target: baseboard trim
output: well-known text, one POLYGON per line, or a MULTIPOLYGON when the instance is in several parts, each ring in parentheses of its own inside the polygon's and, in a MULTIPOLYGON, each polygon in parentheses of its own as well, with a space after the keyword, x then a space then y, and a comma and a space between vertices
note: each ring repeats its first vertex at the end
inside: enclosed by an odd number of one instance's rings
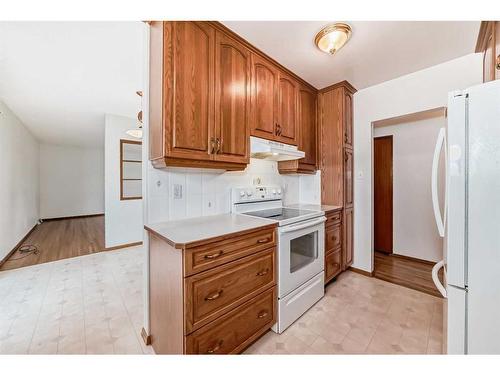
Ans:
POLYGON ((40 220, 44 221, 53 221, 69 219, 86 218, 93 217, 104 216, 104 212, 99 214, 80 215, 74 216, 59 217, 53 218, 46 218, 40 220))
POLYGON ((0 259, 0 266, 1 268, 13 254, 17 251, 24 241, 28 238, 30 234, 34 231, 38 224, 35 224, 28 232, 15 246, 1 261, 0 259))
POLYGON ((405 259, 411 261, 418 262, 424 264, 430 265, 434 265, 437 263, 435 262, 426 260, 412 257, 399 254, 396 254, 392 253, 394 254, 389 254, 389 256, 396 257, 401 259, 405 259))
POLYGON ((147 333, 144 327, 143 327, 141 331, 141 336, 146 346, 147 345, 151 345, 151 336, 147 334, 147 333))
POLYGON ((141 245, 144 243, 141 240, 140 242, 126 243, 128 244, 119 245, 111 247, 107 247, 103 250, 107 251, 120 249, 130 247, 141 245))
POLYGON ((356 273, 369 277, 373 277, 373 272, 370 272, 356 268, 352 267, 350 267, 347 269, 355 273, 356 273))

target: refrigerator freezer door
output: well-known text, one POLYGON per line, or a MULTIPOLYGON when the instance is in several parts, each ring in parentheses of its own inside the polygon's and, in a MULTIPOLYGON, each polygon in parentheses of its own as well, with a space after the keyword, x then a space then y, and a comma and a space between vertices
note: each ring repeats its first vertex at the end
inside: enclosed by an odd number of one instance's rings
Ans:
POLYGON ((466 209, 466 152, 467 100, 465 95, 460 95, 453 93, 449 95, 448 108, 448 125, 447 130, 448 134, 447 183, 447 219, 445 249, 446 268, 448 284, 461 288, 465 288, 465 262, 466 258, 465 235, 466 209))
POLYGON ((500 199, 500 80, 491 82, 469 89, 469 132, 468 191, 467 252, 468 318, 467 322, 468 354, 500 354, 500 199))
POLYGON ((447 354, 466 354, 466 302, 467 294, 466 290, 450 286, 447 290, 447 325, 445 326, 447 330, 445 337, 447 342, 447 354))

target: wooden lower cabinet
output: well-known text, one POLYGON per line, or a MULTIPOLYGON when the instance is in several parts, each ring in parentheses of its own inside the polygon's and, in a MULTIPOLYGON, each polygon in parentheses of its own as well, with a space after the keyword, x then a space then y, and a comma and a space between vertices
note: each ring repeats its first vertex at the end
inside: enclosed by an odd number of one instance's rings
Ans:
POLYGON ((329 252, 325 255, 325 283, 330 281, 342 272, 342 267, 341 250, 339 247, 337 250, 329 252))
POLYGON ((224 354, 239 353, 261 335, 269 329, 276 319, 276 288, 271 288, 238 307, 229 313, 223 316, 186 337, 186 354, 224 354))
POLYGON ((150 292, 150 327, 151 343, 156 354, 202 354, 237 353, 242 351, 276 322, 276 249, 275 224, 262 228, 189 244, 173 244, 153 232, 149 232, 150 292))
POLYGON ((342 215, 342 209, 338 209, 330 212, 326 212, 325 235, 325 262, 324 266, 325 270, 325 284, 331 281, 343 271, 342 262, 342 240, 343 236, 342 215))

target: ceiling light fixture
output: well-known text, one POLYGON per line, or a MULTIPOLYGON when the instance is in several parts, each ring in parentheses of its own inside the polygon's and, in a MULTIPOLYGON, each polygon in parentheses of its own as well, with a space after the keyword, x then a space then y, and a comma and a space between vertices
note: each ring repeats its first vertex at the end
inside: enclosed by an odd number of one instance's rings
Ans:
POLYGON ((334 23, 336 24, 329 25, 325 27, 316 35, 315 39, 315 43, 318 48, 324 52, 332 55, 345 45, 349 39, 351 35, 352 31, 351 27, 345 23, 334 23))

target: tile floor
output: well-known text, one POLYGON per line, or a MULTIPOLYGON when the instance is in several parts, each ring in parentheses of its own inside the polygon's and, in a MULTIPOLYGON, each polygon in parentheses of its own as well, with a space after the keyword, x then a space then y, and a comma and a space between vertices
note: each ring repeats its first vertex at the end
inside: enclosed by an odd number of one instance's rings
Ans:
POLYGON ((373 278, 367 277, 348 271, 339 276, 337 281, 329 284, 324 298, 284 332, 280 335, 269 332, 246 350, 245 354, 425 354, 442 354, 443 299, 373 278))
POLYGON ((152 353, 151 348, 144 345, 140 333, 143 323, 143 280, 142 271, 144 254, 142 246, 114 251, 105 252, 7 271, 0 272, 0 354, 135 354, 152 353))
MULTIPOLYGON (((143 320, 143 280, 142 271, 144 256, 142 246, 85 256, 8 271, 0 272, 0 354, 85 354, 141 354, 152 353, 151 347, 145 346, 140 336, 143 320)), ((327 288, 325 297, 281 335, 269 332, 246 350, 247 354, 335 354, 358 353, 401 354, 410 353, 441 353, 442 333, 442 299, 396 285, 350 272, 346 272, 327 288)))

